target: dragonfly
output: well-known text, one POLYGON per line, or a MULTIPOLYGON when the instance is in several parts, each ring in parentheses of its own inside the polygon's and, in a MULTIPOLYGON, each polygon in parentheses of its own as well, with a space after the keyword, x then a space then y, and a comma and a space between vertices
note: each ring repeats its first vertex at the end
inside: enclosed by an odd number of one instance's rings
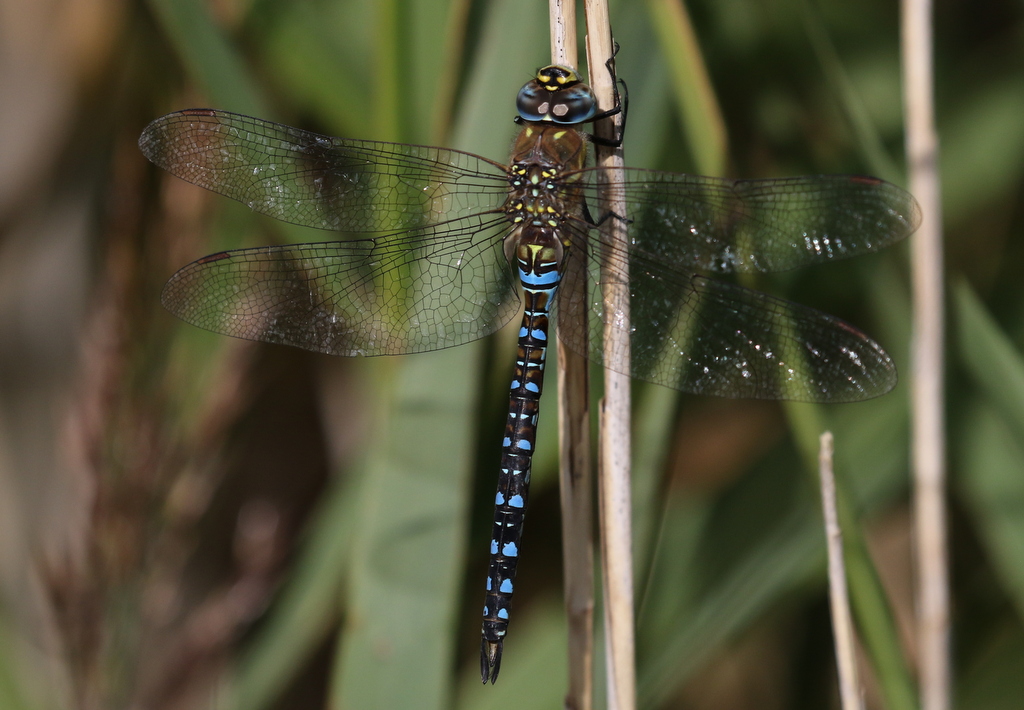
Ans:
POLYGON ((620 110, 598 111, 594 93, 572 68, 555 65, 541 68, 517 96, 519 132, 507 164, 448 148, 331 137, 213 108, 184 110, 155 119, 143 132, 138 145, 149 160, 179 178, 248 205, 252 210, 283 221, 338 233, 336 241, 241 249, 208 255, 176 271, 162 290, 162 305, 190 324, 225 335, 342 356, 414 354, 456 346, 492 334, 522 312, 499 470, 482 627, 481 676, 484 683, 497 680, 508 625, 529 487, 551 320, 558 317, 561 344, 612 370, 682 391, 711 396, 846 403, 880 396, 896 386, 896 369, 887 353, 863 332, 833 316, 714 277, 732 273, 781 271, 876 251, 907 237, 920 223, 920 210, 910 193, 879 179, 854 175, 738 180, 629 168, 616 172, 587 165, 589 137, 580 126, 620 110), (627 322, 603 303, 602 287, 620 285, 629 293, 631 317, 627 322), (625 206, 625 214, 599 214, 599 190, 611 191, 625 206), (621 331, 630 354, 604 345, 604 328, 621 331), (626 227, 629 239, 616 241, 603 228, 610 218, 626 227))

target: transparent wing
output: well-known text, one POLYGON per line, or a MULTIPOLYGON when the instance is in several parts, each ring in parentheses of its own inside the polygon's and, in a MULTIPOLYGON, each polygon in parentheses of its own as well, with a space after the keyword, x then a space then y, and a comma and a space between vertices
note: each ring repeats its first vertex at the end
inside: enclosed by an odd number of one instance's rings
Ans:
MULTIPOLYGON (((271 217, 308 226, 379 236, 359 241, 250 249, 211 255, 180 270, 166 285, 162 300, 171 311, 195 325, 233 336, 286 344, 336 355, 413 353, 453 346, 488 334, 512 318, 520 307, 501 241, 512 227, 498 211, 509 193, 503 166, 467 153, 430 147, 331 138, 248 117, 205 109, 167 115, 148 126, 139 145, 150 160, 188 181, 240 201, 271 217)), ((907 236, 920 221, 918 206, 905 191, 873 178, 830 176, 742 182, 628 168, 625 180, 613 186, 626 202, 630 238, 628 255, 602 244, 601 231, 569 221, 570 262, 559 303, 567 345, 636 377, 687 391, 720 396, 845 401, 877 396, 895 385, 895 369, 876 343, 836 318, 759 293, 694 275, 699 271, 776 271, 877 250, 907 236), (627 326, 601 305, 600 278, 623 285, 631 293, 631 366, 622 352, 604 352, 600 333, 605 320, 624 331, 627 326), (581 303, 570 302, 571 284, 581 284, 588 276, 581 303)), ((596 184, 580 187, 593 204, 596 184)), ((598 169, 579 175, 594 184, 598 169)))
POLYGON ((417 353, 455 346, 488 335, 509 321, 519 309, 516 281, 502 249, 502 238, 511 226, 503 217, 484 215, 363 240, 237 250, 207 256, 177 271, 163 288, 162 302, 173 314, 198 327, 235 337, 293 346, 328 354, 345 356, 417 353))
MULTIPOLYGON (((849 257, 882 249, 910 235, 920 223, 920 208, 909 193, 889 183, 874 178, 853 176, 813 176, 763 180, 735 180, 626 168, 624 180, 608 184, 627 204, 631 250, 655 263, 684 272, 775 272, 849 257)), ((596 204, 597 181, 602 169, 587 169, 589 204, 596 204)), ((598 211, 591 211, 597 219, 604 216, 598 211)))
POLYGON ((140 150, 156 165, 189 182, 244 203, 256 211, 290 223, 350 233, 375 233, 411 229, 499 208, 509 192, 503 165, 468 153, 433 147, 334 138, 250 117, 208 109, 194 109, 165 115, 148 125, 139 139, 140 150))
POLYGON ((574 231, 571 259, 559 295, 559 330, 565 345, 598 363, 638 379, 692 393, 725 397, 826 402, 856 401, 876 397, 894 388, 897 380, 895 367, 886 353, 866 335, 838 318, 779 298, 691 273, 680 273, 634 252, 627 265, 619 251, 594 251, 594 243, 587 245, 582 231, 574 231), (602 279, 628 290, 631 311, 627 322, 603 304, 602 279), (607 324, 628 336, 630 352, 604 348, 603 329, 607 324), (588 319, 581 318, 570 298, 584 289, 588 319), (579 282, 582 273, 587 274, 588 286, 579 282))

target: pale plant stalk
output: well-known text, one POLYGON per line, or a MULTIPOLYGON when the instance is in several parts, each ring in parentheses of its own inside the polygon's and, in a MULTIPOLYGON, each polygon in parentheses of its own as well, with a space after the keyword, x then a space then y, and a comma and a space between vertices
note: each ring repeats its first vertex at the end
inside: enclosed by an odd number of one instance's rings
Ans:
POLYGON ((843 549, 842 533, 838 519, 833 461, 834 440, 831 432, 824 432, 819 438, 819 473, 828 557, 828 573, 831 613, 842 710, 863 710, 864 705, 857 671, 855 647, 855 637, 849 600, 843 549))
POLYGON ((934 120, 931 0, 902 0, 902 55, 907 158, 910 189, 922 206, 922 225, 912 240, 913 321, 912 450, 914 485, 913 499, 916 575, 917 651, 922 710, 949 710, 951 689, 949 582, 945 499, 946 477, 944 417, 944 307, 940 185, 938 173, 938 143, 934 120))
MULTIPOLYGON (((629 375, 605 368, 605 393, 600 412, 600 440, 598 474, 599 508, 606 653, 608 707, 612 710, 633 710, 636 706, 635 648, 630 477, 631 443, 631 391, 629 375)), ((629 283, 623 283, 620 274, 628 274, 625 222, 614 215, 624 216, 626 212, 622 195, 606 186, 623 182, 623 151, 596 145, 596 164, 605 169, 598 178, 598 185, 606 184, 599 198, 598 210, 601 217, 611 215, 601 226, 603 239, 621 244, 615 252, 601 255, 606 264, 614 260, 614 273, 602 271, 604 311, 615 315, 607 319, 604 331, 605 362, 611 362, 614 353, 616 367, 629 372, 629 283)), ((615 91, 614 78, 606 67, 614 52, 606 0, 587 0, 586 5, 589 77, 601 108, 613 106, 615 91)), ((620 113, 611 120, 600 121, 595 127, 596 136, 614 138, 623 118, 620 113)))
MULTIPOLYGON (((592 510, 593 475, 590 449, 588 360, 579 354, 561 345, 557 349, 558 365, 561 515, 562 524, 564 595, 568 626, 568 685, 564 706, 570 710, 591 710, 593 702, 593 623, 594 597, 592 510)), ((549 0, 552 63, 578 67, 575 4, 572 0, 549 0)), ((562 293, 560 302, 576 304, 571 313, 561 314, 577 320, 587 318, 587 293, 562 293)), ((569 259, 567 269, 584 269, 584 259, 569 259)), ((585 278, 564 278, 563 289, 571 284, 585 285, 585 278)), ((570 324, 564 317, 555 322, 559 332, 570 324)))

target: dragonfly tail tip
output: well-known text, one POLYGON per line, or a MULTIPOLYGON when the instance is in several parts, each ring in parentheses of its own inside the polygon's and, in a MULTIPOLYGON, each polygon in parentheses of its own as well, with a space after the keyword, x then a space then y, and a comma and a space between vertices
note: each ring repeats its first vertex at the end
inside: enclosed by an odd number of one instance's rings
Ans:
POLYGON ((483 638, 481 648, 481 674, 482 682, 486 685, 488 681, 493 685, 497 679, 500 668, 501 657, 502 653, 502 641, 493 642, 483 638))

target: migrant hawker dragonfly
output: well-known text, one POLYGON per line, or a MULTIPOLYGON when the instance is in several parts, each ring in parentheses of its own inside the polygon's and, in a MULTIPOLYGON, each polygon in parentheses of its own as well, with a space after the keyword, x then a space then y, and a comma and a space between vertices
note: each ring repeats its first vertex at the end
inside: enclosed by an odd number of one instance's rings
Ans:
POLYGON ((872 177, 822 176, 764 180, 732 180, 629 168, 604 182, 627 206, 628 245, 607 241, 595 216, 598 168, 586 168, 587 136, 576 126, 599 117, 592 91, 569 68, 554 66, 542 69, 519 93, 520 130, 508 165, 446 148, 335 138, 210 108, 179 111, 153 121, 140 137, 140 148, 152 162, 187 181, 239 201, 258 212, 288 222, 361 237, 353 240, 244 249, 206 256, 174 273, 161 298, 171 312, 193 325, 223 334, 343 356, 409 354, 451 347, 491 334, 514 318, 525 302, 501 459, 484 614, 481 665, 483 682, 497 678, 508 620, 529 481, 550 321, 561 307, 563 345, 613 370, 686 392, 727 397, 843 402, 877 397, 895 386, 896 371, 888 355, 863 333, 833 316, 713 278, 707 274, 778 271, 845 258, 886 247, 912 233, 919 221, 918 205, 906 191, 872 177), (618 324, 602 307, 601 279, 629 285, 632 321, 618 324), (603 351, 602 328, 628 329, 630 358, 603 351), (580 314, 562 293, 587 293, 588 314, 580 314))

